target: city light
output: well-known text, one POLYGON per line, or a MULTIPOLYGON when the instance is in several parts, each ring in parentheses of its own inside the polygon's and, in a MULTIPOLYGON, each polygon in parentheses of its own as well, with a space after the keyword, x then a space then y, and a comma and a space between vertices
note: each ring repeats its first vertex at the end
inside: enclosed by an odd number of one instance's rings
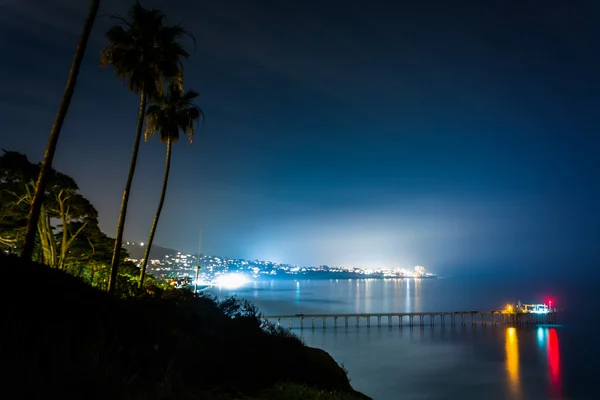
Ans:
POLYGON ((228 289, 235 289, 243 286, 249 282, 249 279, 245 275, 241 274, 237 274, 227 274, 218 276, 215 280, 216 284, 221 287, 228 289))
POLYGON ((547 314, 552 312, 552 309, 548 305, 544 304, 523 304, 522 305, 520 301, 516 306, 510 305, 512 304, 507 304, 504 312, 511 313, 515 312, 520 313, 547 314))
POLYGON ((540 314, 545 314, 549 313, 549 310, 547 309, 538 309, 530 311, 531 313, 540 314))

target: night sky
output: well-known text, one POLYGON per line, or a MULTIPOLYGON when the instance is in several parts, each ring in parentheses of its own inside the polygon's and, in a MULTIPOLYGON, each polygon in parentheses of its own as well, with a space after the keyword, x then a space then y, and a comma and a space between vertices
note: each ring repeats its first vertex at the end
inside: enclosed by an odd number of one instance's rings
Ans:
MULTIPOLYGON (((600 266, 599 118, 600 114, 600 1, 531 0, 511 1, 266 1, 220 0, 210 1, 142 1, 143 6, 161 8, 173 23, 181 22, 196 36, 198 43, 186 70, 187 87, 201 92, 198 103, 206 114, 205 126, 190 147, 184 140, 175 146, 169 189, 155 244, 191 252, 197 250, 199 231, 202 227, 204 253, 309 265, 321 264, 372 267, 410 267, 419 264, 436 273, 514 271, 597 272, 600 266)), ((0 0, 0 147, 23 152, 37 162, 42 156, 89 3, 82 0, 0 0)), ((138 98, 109 70, 99 70, 99 52, 106 43, 104 33, 112 21, 103 16, 97 21, 57 152, 55 167, 77 179, 83 193, 99 210, 102 229, 113 237, 134 136, 138 98)), ((142 145, 125 234, 127 240, 146 241, 159 196, 166 148, 155 139, 142 145)), ((125 13, 130 1, 102 0, 101 13, 125 13)))

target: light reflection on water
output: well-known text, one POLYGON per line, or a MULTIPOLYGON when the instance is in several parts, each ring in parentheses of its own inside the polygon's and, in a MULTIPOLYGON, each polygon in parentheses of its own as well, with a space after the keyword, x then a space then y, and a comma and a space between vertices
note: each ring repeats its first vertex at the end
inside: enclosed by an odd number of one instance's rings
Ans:
POLYGON ((556 328, 547 329, 548 343, 547 351, 548 357, 548 361, 551 383, 552 392, 555 397, 560 398, 561 396, 560 362, 558 334, 556 328))
POLYGON ((517 399, 521 398, 521 393, 519 379, 519 349, 517 333, 517 329, 514 327, 507 327, 506 332, 505 346, 506 354, 506 367, 508 374, 510 387, 511 389, 513 398, 517 399))
POLYGON ((544 347, 545 335, 545 331, 543 327, 539 327, 537 330, 538 347, 542 348, 544 347))
MULTIPOLYGON (((499 326, 455 327, 395 327, 367 328, 362 325, 358 330, 352 320, 348 330, 342 327, 322 329, 319 324, 316 329, 295 330, 309 345, 325 349, 349 370, 353 386, 376 399, 550 399, 593 399, 597 396, 587 396, 586 376, 593 374, 579 366, 579 358, 570 356, 569 367, 565 367, 565 355, 560 353, 565 327, 516 328, 499 326), (568 393, 563 375, 567 369, 573 382, 568 393)), ((486 286, 479 283, 470 287, 441 279, 431 281, 397 280, 343 280, 336 281, 303 280, 295 281, 256 282, 248 287, 233 291, 217 290, 217 296, 224 297, 234 294, 252 300, 266 314, 293 314, 442 311, 450 310, 491 309, 498 305, 503 305, 519 294, 508 293, 496 283, 486 286)), ((537 300, 534 293, 523 297, 527 302, 537 300)), ((573 349, 573 332, 568 332, 571 345, 573 349)))

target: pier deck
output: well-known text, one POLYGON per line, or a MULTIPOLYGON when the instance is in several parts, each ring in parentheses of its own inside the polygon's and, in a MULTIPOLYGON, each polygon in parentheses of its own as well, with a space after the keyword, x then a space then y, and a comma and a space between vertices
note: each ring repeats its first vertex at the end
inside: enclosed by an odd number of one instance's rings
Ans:
POLYGON ((304 329, 307 321, 310 328, 326 328, 329 321, 334 329, 340 326, 349 328, 349 321, 353 321, 358 329, 361 325, 361 320, 365 320, 367 327, 371 327, 371 323, 374 319, 377 327, 386 326, 390 327, 395 326, 444 326, 448 325, 452 326, 481 325, 535 325, 556 323, 556 310, 546 313, 517 313, 504 310, 492 310, 490 311, 472 311, 438 312, 398 313, 371 313, 349 314, 305 314, 264 316, 265 319, 278 325, 286 324, 290 329, 295 328, 304 329))

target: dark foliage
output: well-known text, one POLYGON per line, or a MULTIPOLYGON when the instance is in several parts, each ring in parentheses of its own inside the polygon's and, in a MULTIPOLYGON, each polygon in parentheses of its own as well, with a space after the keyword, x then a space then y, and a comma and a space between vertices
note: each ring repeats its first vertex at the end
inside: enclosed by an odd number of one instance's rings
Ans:
POLYGON ((304 346, 297 337, 277 327, 265 324, 253 305, 233 298, 220 304, 210 297, 193 298, 189 292, 179 291, 121 299, 91 287, 79 279, 63 272, 11 256, 0 255, 0 271, 6 284, 0 294, 4 306, 3 325, 0 331, 0 367, 3 393, 10 399, 54 398, 69 399, 138 399, 178 398, 231 399, 257 395, 261 398, 277 398, 277 393, 286 393, 285 398, 293 398, 295 392, 304 394, 295 398, 307 398, 311 392, 318 398, 364 398, 352 390, 345 372, 326 352, 304 346), (17 283, 35 275, 36 287, 19 287, 17 283), (329 397, 330 391, 337 391, 336 397, 329 397))

